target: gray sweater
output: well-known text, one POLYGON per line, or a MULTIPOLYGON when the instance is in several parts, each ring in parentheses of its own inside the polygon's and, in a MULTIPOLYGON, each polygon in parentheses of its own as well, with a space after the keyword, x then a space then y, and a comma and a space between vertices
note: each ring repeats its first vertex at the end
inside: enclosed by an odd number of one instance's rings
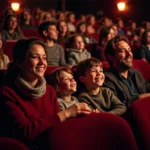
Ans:
POLYGON ((85 48, 81 53, 78 49, 74 49, 70 48, 68 50, 68 63, 71 65, 75 65, 79 63, 81 61, 87 59, 91 57, 91 55, 85 48))
POLYGON ((58 44, 55 43, 55 45, 51 47, 49 46, 47 46, 47 51, 48 59, 47 57, 48 65, 49 66, 67 66, 68 64, 66 62, 64 54, 64 50, 62 46, 58 44))
POLYGON ((64 110, 69 107, 73 105, 74 104, 78 103, 78 99, 76 97, 72 96, 72 101, 68 101, 70 102, 63 100, 65 99, 59 98, 58 97, 58 101, 60 108, 60 110, 64 110))
POLYGON ((25 38, 22 32, 18 31, 19 32, 15 31, 15 32, 11 34, 7 31, 6 30, 2 30, 1 32, 2 36, 2 41, 4 41, 4 42, 8 40, 17 40, 24 39, 25 38))
POLYGON ((125 106, 113 93, 110 89, 101 87, 100 90, 100 91, 97 95, 93 95, 91 94, 87 91, 84 92, 79 95, 79 102, 84 102, 88 104, 92 109, 97 109, 102 112, 109 112, 117 115, 121 115, 126 111, 126 107, 125 106))

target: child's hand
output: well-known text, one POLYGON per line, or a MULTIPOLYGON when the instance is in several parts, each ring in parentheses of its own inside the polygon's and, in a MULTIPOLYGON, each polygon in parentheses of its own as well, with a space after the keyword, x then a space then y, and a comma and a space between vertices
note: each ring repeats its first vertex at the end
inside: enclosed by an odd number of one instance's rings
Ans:
POLYGON ((75 117, 81 114, 90 114, 92 111, 89 106, 85 103, 79 103, 75 104, 71 106, 65 110, 66 112, 67 117, 70 118, 71 117, 75 117))
POLYGON ((99 113, 101 112, 97 109, 93 109, 92 112, 93 113, 99 113))

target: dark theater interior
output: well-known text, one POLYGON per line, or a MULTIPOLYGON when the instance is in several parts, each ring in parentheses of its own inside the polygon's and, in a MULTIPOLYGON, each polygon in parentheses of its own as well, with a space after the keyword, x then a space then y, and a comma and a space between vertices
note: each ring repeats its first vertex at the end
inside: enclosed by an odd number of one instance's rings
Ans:
POLYGON ((0 150, 150 150, 150 16, 149 14, 150 0, 1 0, 0 5, 0 123, 0 150))

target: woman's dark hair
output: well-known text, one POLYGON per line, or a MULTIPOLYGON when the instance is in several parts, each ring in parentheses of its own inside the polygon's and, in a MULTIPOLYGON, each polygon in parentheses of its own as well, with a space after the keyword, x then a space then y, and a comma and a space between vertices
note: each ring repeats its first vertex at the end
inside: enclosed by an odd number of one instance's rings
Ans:
POLYGON ((99 38, 99 45, 103 45, 103 41, 108 35, 110 31, 111 27, 109 27, 103 26, 100 31, 99 38))
MULTIPOLYGON (((20 25, 25 24, 24 13, 27 12, 31 15, 29 11, 27 10, 23 10, 25 11, 21 12, 20 17, 20 25)), ((31 17, 30 20, 30 25, 33 25, 33 21, 31 17)))
POLYGON ((141 43, 142 45, 146 45, 147 44, 146 41, 147 33, 150 32, 150 30, 144 30, 146 31, 142 34, 141 43))
POLYGON ((12 17, 16 18, 17 20, 17 26, 15 30, 16 32, 20 32, 20 29, 18 24, 18 20, 16 15, 8 15, 4 20, 3 27, 2 25, 2 30, 7 30, 8 32, 9 28, 8 25, 11 18, 12 17))
MULTIPOLYGON (((3 63, 4 61, 4 55, 2 47, 0 49, 0 61, 1 59, 3 63)), ((0 34, 0 40, 2 40, 1 37, 1 31, 0 34)))
POLYGON ((13 60, 8 66, 7 72, 7 76, 8 82, 11 82, 16 79, 16 77, 20 74, 21 74, 22 71, 21 68, 17 65, 20 64, 24 61, 27 54, 27 53, 32 46, 37 44, 42 46, 44 49, 46 54, 46 47, 44 43, 38 39, 36 38, 30 38, 28 39, 22 39, 17 42, 13 48, 13 52, 12 54, 13 60))
POLYGON ((81 26, 84 25, 86 26, 86 22, 79 22, 76 27, 77 31, 77 33, 80 33, 81 32, 80 29, 81 26))
POLYGON ((3 15, 5 19, 8 15, 16 15, 15 11, 10 7, 6 8, 4 11, 4 15, 3 15), (9 13, 9 11, 12 11, 12 14, 9 13))

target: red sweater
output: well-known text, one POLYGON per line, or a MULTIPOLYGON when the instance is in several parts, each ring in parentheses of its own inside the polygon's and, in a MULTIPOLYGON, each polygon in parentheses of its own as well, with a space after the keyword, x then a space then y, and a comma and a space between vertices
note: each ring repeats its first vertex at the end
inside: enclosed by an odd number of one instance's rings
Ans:
POLYGON ((49 86, 47 86, 45 94, 40 98, 36 99, 30 99, 21 93, 15 85, 10 85, 12 86, 5 86, 2 91, 2 97, 1 104, 2 108, 1 109, 1 113, 4 125, 4 129, 5 128, 8 135, 6 136, 12 136, 18 139, 25 139, 28 141, 33 140, 50 127, 55 125, 60 122, 60 120, 57 114, 58 111, 59 113, 59 108, 56 97, 55 92, 53 88, 49 86))

